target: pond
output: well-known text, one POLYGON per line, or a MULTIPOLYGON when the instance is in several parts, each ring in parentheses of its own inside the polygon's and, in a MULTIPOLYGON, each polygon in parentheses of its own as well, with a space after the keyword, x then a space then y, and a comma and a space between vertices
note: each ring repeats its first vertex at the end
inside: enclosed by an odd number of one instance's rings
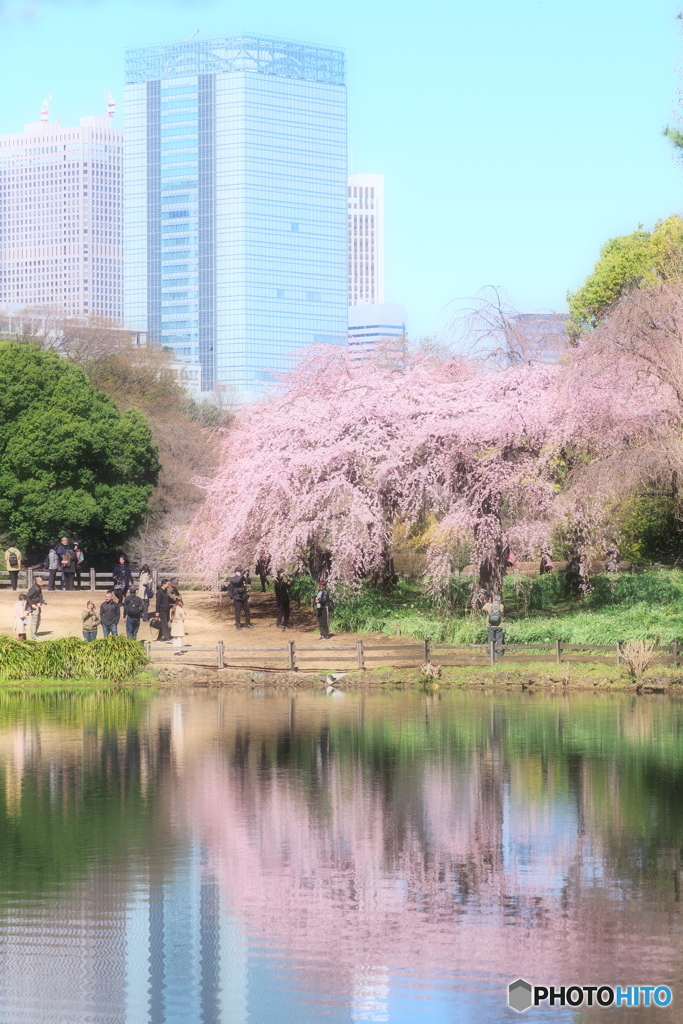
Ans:
MULTIPOLYGON (((683 785, 683 703, 664 696, 451 693, 439 695, 275 696, 189 689, 159 693, 0 693, 0 1021, 9 1024, 254 1024, 379 1021, 401 1024, 519 1020, 507 1004, 509 983, 520 977, 533 985, 669 985, 674 1000, 665 1008, 629 1010, 627 1020, 679 1021, 683 989, 683 785)), ((569 1021, 615 1014, 613 1010, 550 1007, 547 1001, 529 1011, 531 1021, 569 1021)))

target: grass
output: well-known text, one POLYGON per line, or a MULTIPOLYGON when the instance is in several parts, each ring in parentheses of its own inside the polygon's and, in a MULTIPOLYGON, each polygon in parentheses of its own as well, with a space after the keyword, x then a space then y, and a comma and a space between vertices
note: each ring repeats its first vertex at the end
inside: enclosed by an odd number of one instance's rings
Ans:
MULTIPOLYGON (((566 595, 563 574, 555 573, 533 580, 513 574, 505 578, 503 594, 506 611, 504 627, 507 643, 549 643, 559 636, 565 643, 588 644, 612 644, 630 639, 668 643, 683 638, 683 572, 678 570, 653 570, 637 574, 601 575, 593 579, 593 592, 584 598, 571 598, 566 595)), ((367 586, 355 593, 337 595, 333 621, 335 629, 364 633, 403 634, 438 642, 461 643, 485 643, 487 634, 484 615, 471 616, 466 609, 469 580, 458 580, 458 609, 450 612, 441 609, 423 593, 418 584, 402 580, 388 592, 367 586)))
POLYGON ((41 642, 21 641, 5 636, 0 636, 0 680, 18 681, 44 679, 57 680, 104 680, 114 683, 123 682, 130 679, 147 664, 148 660, 142 644, 124 637, 111 637, 90 642, 74 637, 69 637, 41 642))

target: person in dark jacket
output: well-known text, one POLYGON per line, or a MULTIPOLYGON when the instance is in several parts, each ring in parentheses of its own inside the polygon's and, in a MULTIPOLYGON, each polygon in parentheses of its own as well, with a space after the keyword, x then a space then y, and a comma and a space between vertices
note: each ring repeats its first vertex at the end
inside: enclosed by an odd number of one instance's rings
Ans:
POLYGON ((144 604, 142 600, 134 590, 127 595, 123 607, 124 616, 126 623, 126 633, 127 637, 134 640, 137 638, 140 622, 144 612, 144 604))
POLYGON ((249 594, 247 588, 248 584, 251 582, 249 572, 241 569, 241 567, 236 567, 228 585, 228 593, 234 604, 235 624, 236 629, 241 629, 241 616, 244 612, 245 624, 245 628, 254 628, 250 622, 249 594))
POLYGON ((156 614, 160 623, 160 628, 158 642, 171 642, 169 623, 169 616, 171 608, 171 601, 168 593, 169 581, 164 579, 161 583, 156 593, 156 614))
POLYGON ((62 573, 63 587, 68 591, 73 591, 77 565, 77 553, 70 547, 62 556, 62 573))
POLYGON ((270 556, 261 556, 256 563, 255 570, 256 574, 260 579, 262 590, 262 592, 266 592, 268 577, 270 569, 270 556))
POLYGON ((37 576, 33 585, 28 591, 27 596, 26 606, 30 621, 30 639, 34 641, 37 640, 37 631, 40 625, 42 607, 45 603, 42 590, 43 584, 43 580, 42 576, 37 576))
POLYGON ((131 570, 128 561, 124 555, 120 555, 117 565, 113 569, 112 574, 114 581, 114 593, 119 603, 122 604, 129 588, 134 590, 134 583, 131 570))
POLYGON ((277 610, 277 627, 288 628, 290 613, 290 600, 289 589, 291 585, 291 581, 285 576, 283 569, 278 569, 274 582, 274 588, 277 610))
POLYGON ((111 635, 118 636, 118 624, 120 620, 121 612, 120 604, 115 598, 114 592, 111 590, 106 592, 105 601, 101 603, 99 615, 102 627, 103 638, 111 635))
POLYGON ((322 640, 330 639, 329 627, 331 606, 331 597, 327 587, 327 582, 324 578, 319 581, 319 587, 315 601, 320 635, 319 639, 322 640))

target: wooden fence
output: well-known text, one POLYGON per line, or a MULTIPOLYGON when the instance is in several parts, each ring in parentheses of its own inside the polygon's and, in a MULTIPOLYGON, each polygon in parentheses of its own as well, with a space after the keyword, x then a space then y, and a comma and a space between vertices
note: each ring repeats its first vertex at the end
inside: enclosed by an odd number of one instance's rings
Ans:
MULTIPOLYGON (((222 641, 211 647, 182 647, 184 663, 210 665, 221 668, 264 668, 287 671, 312 670, 363 670, 382 667, 401 668, 415 668, 427 664, 446 667, 457 667, 493 665, 501 661, 512 666, 535 661, 546 661, 557 664, 572 663, 622 664, 624 641, 614 645, 592 644, 588 645, 566 644, 558 638, 554 642, 505 645, 503 658, 497 654, 493 644, 445 644, 422 641, 406 644, 368 643, 360 639, 348 644, 331 644, 319 641, 317 646, 300 646, 291 641, 281 646, 230 647, 222 641)), ((653 663, 680 666, 681 650, 678 642, 655 646, 653 663)), ((147 653, 154 661, 173 659, 177 650, 168 644, 144 642, 147 653)))
MULTIPOLYGON (((209 583, 200 574, 164 573, 153 570, 153 583, 155 590, 162 578, 177 578, 181 589, 188 591, 197 590, 209 590, 218 591, 220 581, 218 575, 209 583)), ((113 588, 113 578, 111 572, 99 572, 94 569, 88 569, 81 572, 80 588, 74 579, 74 588, 87 591, 104 591, 113 588)), ((18 585, 21 590, 29 589, 38 575, 42 577, 46 585, 48 580, 48 570, 30 568, 19 570, 18 585)), ((0 587, 8 588, 10 584, 9 571, 0 569, 0 587)), ((55 585, 56 589, 61 589, 61 569, 56 574, 55 585)))

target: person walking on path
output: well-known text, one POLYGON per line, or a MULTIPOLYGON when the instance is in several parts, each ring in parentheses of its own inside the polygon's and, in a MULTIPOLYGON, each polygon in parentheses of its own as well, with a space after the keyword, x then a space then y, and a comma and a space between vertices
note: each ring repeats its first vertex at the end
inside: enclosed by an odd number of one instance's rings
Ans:
POLYGON ((86 606, 86 610, 82 612, 82 629, 84 641, 93 641, 97 639, 97 629, 101 621, 96 611, 94 602, 88 601, 86 606))
POLYGON ((102 628, 103 638, 111 635, 118 636, 118 624, 120 620, 121 612, 120 604, 115 598, 114 592, 111 590, 106 593, 105 601, 100 605, 100 617, 102 628))
POLYGON ((151 570, 148 564, 144 564, 140 570, 138 580, 138 596, 142 599, 144 609, 142 618, 144 622, 149 622, 149 601, 154 597, 153 584, 153 578, 151 570))
POLYGON ((183 653, 182 648, 185 635, 185 619, 186 615, 182 596, 175 603, 171 611, 171 615, 170 630, 174 648, 174 655, 179 657, 183 653))
POLYGON ((289 589, 291 585, 291 581, 285 576, 283 569, 278 569, 274 582, 274 588, 277 610, 277 627, 288 628, 289 624, 290 610, 290 598, 289 589))
POLYGON ((168 593, 169 580, 163 579, 156 593, 156 615, 159 621, 159 631, 158 642, 163 642, 168 643, 171 639, 169 628, 169 616, 171 608, 171 602, 168 593))
POLYGON ((327 587, 327 580, 323 577, 319 582, 319 587, 315 601, 318 624, 320 632, 319 640, 325 640, 330 639, 329 625, 332 606, 331 596, 327 587))
POLYGON ((5 562, 6 568, 9 574, 10 584, 13 591, 17 591, 19 572, 21 568, 22 560, 22 556, 20 551, 16 546, 12 545, 5 551, 5 562))
POLYGON ((496 653, 499 657, 503 655, 504 651, 504 632, 502 626, 504 611, 504 607, 499 594, 493 594, 491 600, 484 604, 482 610, 487 615, 487 635, 489 647, 492 643, 495 645, 496 653))
POLYGON ((32 587, 29 590, 26 596, 27 600, 27 610, 29 614, 30 624, 30 639, 36 642, 41 621, 41 614, 42 608, 46 603, 43 598, 43 576, 37 576, 32 587))
POLYGON ((124 555, 120 555, 117 564, 113 569, 112 574, 114 582, 114 593, 119 603, 122 604, 129 589, 134 589, 134 583, 131 570, 127 559, 124 555))
POLYGON ((253 627, 250 622, 249 593, 246 586, 251 582, 248 570, 244 572, 240 567, 236 567, 228 585, 228 593, 234 604, 235 626, 238 630, 242 628, 241 621, 241 616, 244 612, 245 624, 244 628, 252 629, 253 627))
POLYGON ((127 595, 123 606, 123 610, 126 623, 126 634, 128 638, 136 640, 142 616, 144 612, 144 605, 142 600, 134 590, 127 595))
POLYGON ((59 562, 61 569, 61 588, 66 590, 66 584, 65 567, 70 561, 70 557, 66 557, 70 554, 71 550, 67 536, 63 536, 56 550, 59 558, 59 562))
POLYGON ((73 547, 73 554, 75 557, 75 576, 77 588, 80 590, 82 581, 81 574, 84 568, 85 562, 85 556, 81 547, 78 543, 74 542, 73 547))
POLYGON ((60 557, 58 553, 56 544, 52 544, 49 548, 47 562, 48 574, 48 591, 55 591, 55 582, 57 574, 60 568, 61 562, 60 557))
POLYGON ((27 634, 27 626, 29 619, 29 614, 27 604, 27 595, 21 592, 13 608, 13 629, 16 639, 25 641, 27 634))

